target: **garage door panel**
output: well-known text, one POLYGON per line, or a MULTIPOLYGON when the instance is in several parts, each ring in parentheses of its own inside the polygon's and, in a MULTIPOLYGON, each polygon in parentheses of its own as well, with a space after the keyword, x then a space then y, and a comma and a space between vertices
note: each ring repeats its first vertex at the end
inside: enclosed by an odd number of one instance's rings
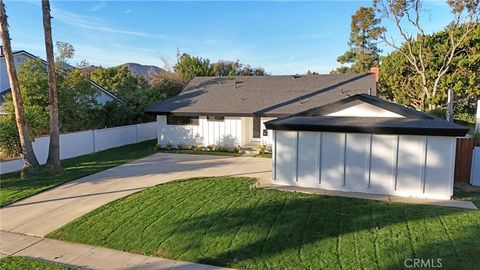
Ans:
POLYGON ((368 164, 369 160, 370 140, 370 134, 349 133, 351 134, 347 134, 345 156, 345 185, 344 189, 349 191, 358 192, 365 192, 367 184, 368 178, 368 164))
POLYGON ((276 182, 279 184, 292 185, 296 184, 294 171, 295 169, 296 144, 296 140, 297 132, 279 131, 276 134, 276 171, 276 182))
POLYGON ((396 144, 397 136, 387 135, 372 135, 372 140, 370 174, 370 181, 368 191, 369 193, 382 194, 391 194, 394 192, 393 187, 395 159, 396 144))
POLYGON ((396 192, 402 194, 418 194, 422 193, 422 181, 423 165, 425 158, 425 136, 411 136, 403 135, 399 136, 398 147, 398 154, 396 182, 396 192))
POLYGON ((426 164, 427 166, 425 174, 425 194, 427 194, 431 197, 445 198, 449 198, 452 194, 454 162, 456 139, 449 137, 428 137, 427 142, 427 151, 426 164))
POLYGON ((322 133, 321 158, 321 172, 320 187, 327 189, 338 189, 342 187, 343 183, 344 147, 345 137, 345 133, 332 133, 326 132, 322 133))
POLYGON ((319 172, 320 136, 321 133, 315 132, 299 132, 298 143, 298 183, 296 184, 306 187, 319 187, 319 172))

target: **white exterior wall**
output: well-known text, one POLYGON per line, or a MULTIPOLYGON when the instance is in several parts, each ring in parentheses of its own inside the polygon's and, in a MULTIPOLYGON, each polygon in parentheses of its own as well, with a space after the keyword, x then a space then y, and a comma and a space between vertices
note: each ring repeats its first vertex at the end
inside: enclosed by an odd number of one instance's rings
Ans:
POLYGON ((180 144, 188 145, 188 144, 209 146, 210 145, 240 145, 243 139, 242 130, 242 119, 239 117, 225 117, 225 121, 208 121, 206 117, 203 116, 199 118, 199 125, 167 125, 167 119, 165 115, 157 115, 157 136, 159 145, 164 145, 167 143, 171 143, 175 145, 180 144))
POLYGON ((395 113, 365 102, 359 104, 325 115, 328 116, 338 116, 359 117, 385 117, 404 118, 404 116, 395 113))
MULTIPOLYGON (((150 122, 141 124, 95 130, 91 130, 61 134, 60 137, 60 157, 62 160, 112 148, 156 138, 156 122, 150 122)), ((42 136, 34 139, 33 146, 35 154, 40 164, 45 164, 48 156, 49 136, 42 136)), ((2 174, 21 170, 23 167, 23 158, 0 162, 0 171, 2 174)))
POLYGON ((272 130, 268 130, 267 129, 265 125, 265 122, 276 119, 277 118, 266 118, 262 117, 261 120, 261 143, 265 145, 270 145, 270 147, 273 143, 273 132, 272 130), (264 136, 263 131, 266 130, 267 130, 268 135, 266 136, 264 136))
POLYGON ((251 117, 225 117, 224 121, 208 121, 206 116, 199 116, 199 125, 167 125, 167 117, 164 115, 157 115, 157 136, 159 145, 164 145, 167 143, 188 145, 188 144, 209 146, 210 145, 244 145, 252 142, 268 144, 271 145, 273 140, 272 131, 268 131, 268 136, 263 136, 263 129, 266 129, 264 123, 274 118, 261 118, 261 138, 257 139, 253 139, 253 121, 251 117))
POLYGON ((319 188, 344 191, 440 199, 450 199, 453 193, 454 162, 456 142, 454 137, 367 134, 316 132, 278 131, 274 133, 273 179, 277 184, 319 188))

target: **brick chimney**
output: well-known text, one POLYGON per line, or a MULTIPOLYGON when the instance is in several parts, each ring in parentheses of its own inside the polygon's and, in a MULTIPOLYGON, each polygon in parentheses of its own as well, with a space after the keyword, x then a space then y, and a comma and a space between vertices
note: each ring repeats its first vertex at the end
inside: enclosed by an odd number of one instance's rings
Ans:
POLYGON ((380 74, 380 68, 378 67, 371 67, 370 69, 370 73, 373 73, 375 76, 375 80, 377 84, 379 82, 380 74))

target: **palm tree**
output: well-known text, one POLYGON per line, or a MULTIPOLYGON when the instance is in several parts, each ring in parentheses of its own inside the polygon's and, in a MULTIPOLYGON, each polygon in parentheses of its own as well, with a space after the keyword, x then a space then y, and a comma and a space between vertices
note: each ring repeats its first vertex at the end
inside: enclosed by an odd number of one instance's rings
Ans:
POLYGON ((47 160, 47 165, 51 168, 53 172, 57 172, 61 170, 59 140, 59 125, 58 102, 58 97, 56 83, 55 64, 54 60, 53 47, 51 24, 50 5, 49 0, 42 0, 42 7, 43 23, 45 39, 46 54, 47 58, 48 76, 49 97, 50 131, 49 154, 47 160))
POLYGON ((8 27, 7 17, 3 0, 0 0, 0 27, 1 33, 0 33, 3 45, 3 52, 5 56, 8 76, 13 100, 16 124, 17 127, 23 155, 25 160, 24 169, 35 169, 40 166, 33 150, 32 144, 29 131, 29 127, 25 117, 24 109, 18 79, 15 68, 13 55, 10 42, 10 37, 8 27))

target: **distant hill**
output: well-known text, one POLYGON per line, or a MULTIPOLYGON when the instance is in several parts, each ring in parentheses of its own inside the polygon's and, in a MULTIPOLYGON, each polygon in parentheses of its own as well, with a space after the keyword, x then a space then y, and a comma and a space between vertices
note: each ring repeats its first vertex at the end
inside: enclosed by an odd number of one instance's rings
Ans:
MULTIPOLYGON (((156 66, 152 65, 143 65, 136 63, 126 63, 118 66, 126 66, 130 72, 134 75, 143 77, 144 78, 149 82, 151 81, 153 75, 160 73, 165 72, 165 70, 156 66)), ((93 66, 84 67, 79 70, 84 74, 89 74, 93 72, 97 67, 92 65, 93 66)))
POLYGON ((148 81, 150 81, 151 80, 153 75, 164 72, 165 70, 156 66, 152 65, 143 65, 136 63, 127 63, 119 66, 127 66, 127 67, 132 74, 143 77, 148 81))

